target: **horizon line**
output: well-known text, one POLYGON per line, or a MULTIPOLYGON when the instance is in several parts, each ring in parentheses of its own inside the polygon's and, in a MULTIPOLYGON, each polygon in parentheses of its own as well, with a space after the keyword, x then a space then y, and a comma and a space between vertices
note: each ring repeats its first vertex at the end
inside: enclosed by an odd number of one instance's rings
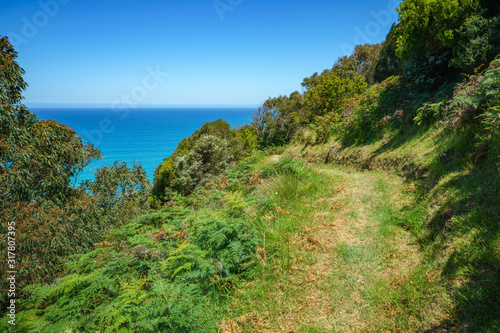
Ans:
MULTIPOLYGON (((244 104, 142 104, 130 108, 130 109, 151 108, 258 108, 260 105, 244 104)), ((112 108, 113 106, 109 104, 101 103, 45 103, 31 102, 29 103, 23 103, 29 108, 65 108, 69 107, 78 108, 112 108)))

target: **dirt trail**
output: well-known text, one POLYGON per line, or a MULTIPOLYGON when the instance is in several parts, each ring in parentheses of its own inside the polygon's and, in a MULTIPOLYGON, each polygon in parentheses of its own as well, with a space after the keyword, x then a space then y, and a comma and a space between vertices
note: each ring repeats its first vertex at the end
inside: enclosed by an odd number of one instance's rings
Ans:
MULTIPOLYGON (((398 210, 407 203, 404 192, 408 190, 399 178, 382 174, 372 173, 341 171, 337 169, 321 169, 317 171, 329 174, 334 180, 334 197, 321 199, 331 202, 329 209, 317 213, 313 229, 308 237, 317 240, 321 251, 310 254, 317 259, 317 266, 324 267, 326 262, 328 267, 322 274, 324 278, 316 283, 315 288, 323 291, 321 309, 328 308, 328 318, 321 326, 328 331, 345 332, 368 332, 375 326, 384 326, 392 332, 395 325, 393 319, 399 313, 384 298, 384 288, 397 288, 398 281, 402 281, 419 262, 420 255, 416 247, 412 246, 409 234, 398 228, 386 224, 384 211, 388 209, 398 210)), ((312 310, 308 318, 320 318, 312 310)))
POLYGON ((312 213, 301 231, 292 236, 293 259, 288 275, 282 277, 269 298, 275 303, 268 310, 254 311, 234 320, 232 325, 227 325, 225 332, 259 331, 264 332, 365 332, 378 331, 397 332, 396 319, 400 310, 389 302, 385 295, 400 284, 420 261, 420 254, 412 242, 408 233, 388 223, 387 219, 409 202, 412 190, 411 185, 405 185, 399 178, 376 172, 353 172, 343 169, 322 167, 314 170, 325 175, 328 190, 324 191, 311 202, 312 213), (246 330, 240 327, 253 327, 246 330))

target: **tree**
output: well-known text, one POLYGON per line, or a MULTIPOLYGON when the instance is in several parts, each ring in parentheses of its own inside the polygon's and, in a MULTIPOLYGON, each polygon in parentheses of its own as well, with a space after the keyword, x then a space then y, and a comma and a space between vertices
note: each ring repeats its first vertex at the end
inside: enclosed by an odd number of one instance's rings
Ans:
POLYGON ((377 58, 371 65, 368 70, 367 81, 371 84, 378 83, 382 82, 389 77, 399 75, 401 74, 401 60, 396 54, 397 42, 397 38, 395 32, 397 26, 393 25, 385 40, 382 45, 381 49, 377 58))
POLYGON ((309 90, 305 94, 305 104, 310 112, 309 117, 320 116, 330 113, 338 113, 348 100, 362 93, 367 88, 367 84, 362 76, 356 76, 352 79, 346 78, 342 78, 334 74, 325 77, 322 81, 322 83, 309 90))
POLYGON ((269 98, 254 114, 253 124, 257 132, 260 147, 275 146, 279 146, 289 142, 297 131, 307 121, 307 116, 304 104, 304 96, 297 91, 288 96, 280 96, 276 98, 269 98))
POLYGON ((92 197, 96 198, 99 206, 105 208, 110 208, 114 206, 123 206, 130 202, 135 206, 142 206, 146 200, 146 195, 149 191, 151 185, 146 173, 141 164, 134 163, 129 167, 124 161, 115 161, 112 166, 103 166, 97 169, 94 174, 96 180, 83 182, 81 187, 87 191, 92 197))
POLYGON ((453 49, 460 43, 465 42, 455 38, 455 33, 467 18, 478 13, 481 8, 478 0, 450 0, 446 1, 434 0, 404 0, 398 9, 400 21, 396 29, 397 41, 397 54, 403 61, 404 74, 418 84, 440 84, 451 72, 448 66, 449 62, 452 58, 453 49))
POLYGON ((4 155, 2 161, 3 167, 1 171, 2 177, 2 183, 0 187, 3 199, 9 202, 34 200, 38 201, 51 199, 65 200, 69 193, 71 178, 74 176, 93 160, 100 157, 100 153, 95 147, 88 143, 83 143, 82 139, 71 129, 64 125, 51 121, 42 120, 34 123, 23 131, 14 142, 10 140, 5 140, 9 153, 4 155))
POLYGON ((0 150, 0 198, 3 204, 19 201, 41 200, 52 199, 65 200, 68 194, 71 177, 76 175, 94 159, 100 158, 100 153, 93 145, 86 143, 71 129, 54 121, 38 121, 34 114, 30 113, 21 102, 23 98, 21 93, 28 86, 21 76, 25 73, 15 61, 17 54, 4 36, 0 41, 0 150))
MULTIPOLYGON (((116 227, 139 212, 126 206, 115 205, 112 210, 98 204, 98 198, 94 198, 80 188, 71 187, 71 179, 76 177, 90 162, 100 157, 100 152, 93 145, 86 143, 71 129, 64 125, 51 120, 38 120, 22 103, 22 91, 28 86, 21 76, 25 73, 15 60, 17 55, 7 38, 3 36, 0 40, 0 234, 7 235, 8 223, 15 226, 16 240, 20 245, 16 250, 16 263, 19 274, 16 280, 16 285, 21 294, 17 294, 19 299, 24 297, 23 287, 32 283, 52 283, 63 270, 63 263, 69 255, 89 251, 109 229, 116 227)), ((135 194, 134 184, 127 173, 117 171, 115 177, 125 194, 135 194)), ((7 281, 4 277, 0 283, 0 305, 5 309, 7 281)), ((7 248, 7 237, 0 238, 0 248, 4 254, 7 248)), ((1 267, 7 267, 7 256, 2 256, 0 262, 1 267)), ((145 176, 138 170, 134 170, 133 175, 145 176)), ((93 186, 98 188, 99 181, 93 186)))

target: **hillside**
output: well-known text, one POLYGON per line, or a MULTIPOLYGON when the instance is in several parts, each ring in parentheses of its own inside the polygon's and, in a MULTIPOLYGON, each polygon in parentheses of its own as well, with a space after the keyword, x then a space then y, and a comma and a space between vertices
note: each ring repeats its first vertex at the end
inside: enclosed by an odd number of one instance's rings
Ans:
MULTIPOLYGON (((13 283, 2 280, 1 312, 15 315, 17 325, 11 325, 9 315, 0 319, 0 330, 7 332, 458 332, 499 332, 500 328, 500 11, 497 2, 478 0, 458 1, 403 0, 398 9, 399 19, 381 44, 357 45, 351 55, 340 58, 332 67, 302 80, 303 91, 267 99, 256 112, 252 124, 233 129, 222 119, 206 124, 181 143, 157 168, 151 185, 140 164, 130 166, 119 162, 95 170, 95 179, 76 186, 69 181, 102 153, 67 126, 51 121, 39 121, 22 103, 23 71, 14 60, 18 56, 6 37, 1 39, 0 187, 2 231, 18 235, 15 266, 19 271, 15 302, 8 295, 13 283)), ((4 237, 2 247, 10 251, 14 247, 4 237)), ((5 267, 10 259, 3 257, 0 261, 5 267)))
MULTIPOLYGON (((424 331, 449 330, 494 332, 498 327, 498 240, 495 227, 498 221, 498 206, 490 205, 488 211, 476 210, 472 200, 487 200, 476 204, 497 203, 498 197, 482 196, 478 199, 469 192, 457 197, 457 187, 464 183, 457 172, 451 180, 448 175, 426 194, 422 193, 426 175, 403 178, 395 174, 406 162, 381 170, 374 163, 369 170, 354 160, 344 167, 333 161, 344 158, 332 151, 328 165, 323 159, 328 155, 330 144, 310 148, 296 144, 282 151, 271 150, 268 154, 259 153, 213 180, 190 197, 176 197, 163 209, 138 218, 113 231, 89 253, 78 257, 68 264, 67 275, 51 286, 30 287, 31 296, 22 306, 32 310, 19 313, 19 332, 36 331, 49 332, 99 329, 103 325, 110 331, 176 331, 271 332, 424 331), (464 200, 470 200, 469 208, 458 211, 457 202, 463 205, 464 200), (310 159, 309 165, 289 157, 310 159)), ((380 154, 379 159, 394 159, 398 149, 380 154)), ((370 146, 350 150, 364 155, 370 146)))

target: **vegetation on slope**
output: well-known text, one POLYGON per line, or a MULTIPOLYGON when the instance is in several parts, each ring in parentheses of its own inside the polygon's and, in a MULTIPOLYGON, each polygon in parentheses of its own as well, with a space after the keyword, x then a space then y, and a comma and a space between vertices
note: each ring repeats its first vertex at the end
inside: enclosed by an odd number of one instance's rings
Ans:
POLYGON ((5 36, 0 41, 0 223, 0 232, 5 236, 0 239, 1 248, 6 255, 1 257, 2 273, 0 304, 3 313, 7 305, 7 264, 12 265, 18 273, 16 277, 17 299, 25 297, 25 287, 32 283, 51 283, 63 274, 63 262, 72 254, 88 252, 93 248, 93 244, 99 242, 105 233, 144 211, 144 205, 150 184, 141 165, 128 166, 118 162, 113 166, 100 168, 96 172, 96 180, 76 187, 72 180, 93 160, 100 158, 101 154, 93 145, 86 143, 71 129, 52 120, 38 120, 22 103, 22 92, 27 85, 22 78, 23 71, 15 61, 17 54, 5 36), (9 237, 16 243, 14 259, 8 258, 7 253, 9 237))
MULTIPOLYGON (((265 226, 264 217, 269 210, 277 208, 277 194, 269 193, 265 196, 259 196, 254 191, 257 184, 270 177, 288 187, 292 178, 295 187, 308 170, 303 164, 290 160, 262 167, 255 163, 262 159, 262 153, 228 171, 222 177, 212 181, 189 198, 177 196, 164 208, 153 213, 139 217, 112 231, 89 253, 74 256, 66 265, 66 275, 52 284, 36 284, 25 289, 30 296, 19 304, 23 310, 18 316, 20 324, 14 327, 7 324, 8 318, 4 318, 0 326, 13 332, 110 331, 172 332, 217 331, 218 322, 229 307, 228 298, 233 290, 247 280, 254 279, 261 271, 266 258, 283 254, 281 236, 265 226)), ((283 188, 282 195, 299 197, 300 193, 292 193, 283 188)), ((273 225, 280 230, 283 226, 273 225)))
POLYGON ((205 124, 191 136, 182 140, 172 155, 167 158, 156 168, 152 193, 148 200, 149 206, 158 208, 163 203, 170 200, 177 194, 186 196, 202 186, 213 177, 221 173, 233 162, 239 161, 246 157, 257 148, 256 136, 253 130, 247 126, 239 129, 231 129, 229 124, 221 119, 205 124))
POLYGON ((471 0, 464 1, 404 0, 398 10, 400 18, 381 45, 357 45, 352 55, 340 58, 332 68, 303 79, 303 91, 268 99, 257 111, 252 125, 234 131, 222 120, 207 124, 187 139, 156 170, 152 192, 139 166, 128 167, 119 163, 99 170, 95 181, 73 189, 68 180, 100 153, 64 126, 53 122, 37 121, 21 103, 21 91, 26 87, 10 44, 2 38, 0 163, 2 228, 15 218, 22 238, 20 253, 22 271, 21 326, 11 327, 4 318, 0 327, 18 331, 211 331, 300 330, 305 332, 370 330, 491 332, 499 330, 500 239, 499 235, 500 155, 500 59, 494 59, 500 51, 499 7, 495 1, 471 0), (300 157, 314 163, 342 164, 360 170, 382 170, 390 174, 365 173, 327 167, 315 170, 294 159, 300 157), (262 150, 268 147, 291 157, 263 161, 263 152, 235 166, 255 150, 257 143, 262 150), (146 211, 146 195, 155 212, 137 217, 146 211), (34 276, 25 274, 34 265, 30 255, 37 260, 34 276), (104 238, 92 232, 99 228, 108 233, 104 238), (405 185, 390 173, 405 177, 405 185), (51 237, 37 237, 40 231, 51 237), (62 263, 67 261, 64 275, 62 263))

